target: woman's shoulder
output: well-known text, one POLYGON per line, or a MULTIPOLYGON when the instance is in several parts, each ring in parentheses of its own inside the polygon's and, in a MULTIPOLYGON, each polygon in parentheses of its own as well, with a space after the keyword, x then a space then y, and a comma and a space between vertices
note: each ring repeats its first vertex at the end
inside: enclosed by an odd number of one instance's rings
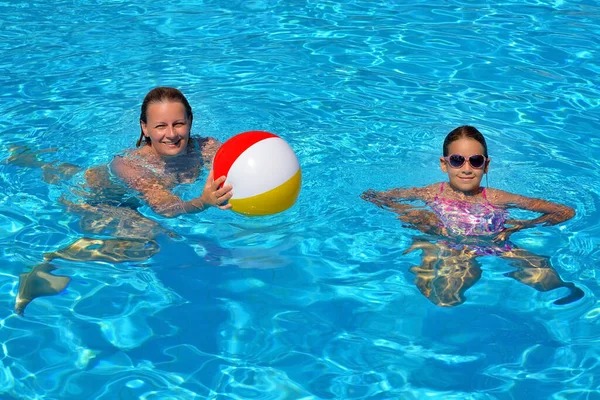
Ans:
POLYGON ((133 149, 129 149, 122 152, 114 156, 113 160, 117 159, 124 160, 130 160, 141 159, 146 158, 152 153, 149 146, 143 145, 142 147, 133 149))
POLYGON ((220 141, 213 137, 208 137, 194 136, 192 139, 198 148, 202 149, 206 147, 207 146, 219 146, 222 144, 220 141))
POLYGON ((222 143, 216 139, 212 137, 197 137, 196 140, 197 145, 206 167, 207 166, 210 170, 212 161, 218 149, 221 147, 222 143))
POLYGON ((144 167, 147 163, 150 153, 147 148, 144 146, 140 148, 128 150, 113 157, 108 166, 112 172, 121 177, 125 175, 138 174, 145 169, 144 167))

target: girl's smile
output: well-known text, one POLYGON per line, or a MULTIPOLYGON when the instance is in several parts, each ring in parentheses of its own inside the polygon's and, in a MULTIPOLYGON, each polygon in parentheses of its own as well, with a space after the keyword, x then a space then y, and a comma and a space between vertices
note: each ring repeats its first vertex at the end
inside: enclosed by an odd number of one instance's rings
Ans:
POLYGON ((481 181, 487 170, 489 163, 489 158, 485 160, 483 167, 479 168, 474 168, 468 160, 474 155, 481 155, 486 152, 481 143, 473 139, 464 137, 450 143, 448 149, 448 153, 454 156, 462 156, 465 161, 460 167, 453 167, 447 157, 440 157, 440 166, 443 171, 448 174, 449 182, 451 187, 466 194, 476 193, 479 189, 481 181))

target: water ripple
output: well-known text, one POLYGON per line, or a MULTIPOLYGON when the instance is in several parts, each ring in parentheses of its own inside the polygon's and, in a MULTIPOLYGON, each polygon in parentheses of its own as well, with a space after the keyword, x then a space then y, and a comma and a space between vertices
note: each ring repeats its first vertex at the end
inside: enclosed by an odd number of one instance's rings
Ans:
POLYGON ((576 2, 527 0, 501 2, 431 1, 400 2, 355 0, 290 2, 263 0, 147 3, 58 0, 53 2, 0 2, 0 85, 0 130, 0 252, 2 256, 0 324, 0 393, 11 398, 134 398, 149 399, 246 398, 271 399, 322 398, 484 399, 541 397, 587 398, 597 396, 600 275, 599 161, 598 5, 589 1, 576 2), (77 220, 56 203, 84 180, 80 173, 67 182, 44 183, 42 171, 6 162, 17 145, 47 151, 39 158, 45 162, 69 162, 84 168, 108 162, 114 154, 132 147, 139 133, 139 104, 148 89, 159 84, 181 87, 194 107, 194 133, 225 139, 244 130, 263 129, 283 135, 297 153, 303 169, 303 188, 297 204, 284 214, 254 220, 214 210, 195 216, 157 221, 181 238, 157 238, 161 250, 148 261, 124 263, 57 261, 57 268, 73 281, 61 295, 35 299, 24 319, 12 314, 19 276, 52 252, 83 236, 77 220), (437 308, 419 293, 409 269, 419 257, 403 254, 415 233, 401 226, 394 216, 359 199, 364 189, 424 185, 444 179, 438 163, 442 137, 453 127, 467 123, 477 126, 487 136, 491 157, 490 186, 568 204, 576 209, 576 217, 560 226, 540 227, 513 235, 516 244, 548 258, 561 277, 582 287, 585 298, 562 308, 551 303, 562 293, 536 291, 504 276, 512 267, 492 256, 482 260, 483 278, 467 292, 467 303, 455 308, 437 308))

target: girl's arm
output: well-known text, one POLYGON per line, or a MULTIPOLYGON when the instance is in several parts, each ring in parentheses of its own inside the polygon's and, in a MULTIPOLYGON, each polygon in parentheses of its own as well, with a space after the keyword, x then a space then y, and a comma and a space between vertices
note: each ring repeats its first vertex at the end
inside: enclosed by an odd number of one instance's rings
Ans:
POLYGON ((571 207, 562 204, 556 203, 541 199, 528 197, 514 194, 494 189, 491 198, 492 202, 508 208, 516 208, 541 213, 539 217, 527 220, 509 220, 508 223, 515 225, 520 225, 524 228, 540 225, 554 225, 571 219, 575 214, 575 210, 571 207))
POLYGON ((418 200, 427 202, 433 198, 435 193, 439 192, 439 184, 434 184, 429 186, 420 188, 399 188, 381 192, 370 189, 364 192, 361 196, 363 199, 373 203, 382 208, 386 208, 398 214, 398 219, 403 222, 403 226, 415 229, 427 234, 432 234, 445 236, 447 233, 438 217, 432 212, 414 204, 403 204, 402 201, 411 201, 418 200))
POLYGON ((403 211, 414 208, 414 206, 407 204, 399 204, 399 202, 406 201, 411 201, 418 200, 425 201, 429 200, 430 187, 423 188, 400 188, 390 189, 386 191, 376 191, 372 189, 369 189, 361 194, 361 198, 365 200, 373 203, 382 208, 390 208, 396 211, 403 211))
POLYGON ((129 158, 125 157, 116 157, 111 163, 111 170, 130 187, 139 192, 150 207, 157 213, 166 217, 176 217, 183 214, 200 212, 211 206, 226 209, 232 208, 230 204, 224 204, 232 197, 231 184, 219 189, 220 185, 225 181, 225 177, 220 177, 216 180, 213 179, 213 171, 211 170, 207 179, 202 195, 189 201, 185 201, 170 191, 158 176, 129 158))
POLYGON ((574 209, 568 206, 536 198, 532 198, 514 194, 498 190, 491 190, 489 193, 491 201, 501 206, 509 208, 518 208, 543 214, 533 219, 520 219, 522 220, 510 219, 505 222, 511 226, 506 228, 495 237, 493 241, 504 242, 515 232, 538 225, 554 225, 565 221, 571 218, 575 215, 574 209))

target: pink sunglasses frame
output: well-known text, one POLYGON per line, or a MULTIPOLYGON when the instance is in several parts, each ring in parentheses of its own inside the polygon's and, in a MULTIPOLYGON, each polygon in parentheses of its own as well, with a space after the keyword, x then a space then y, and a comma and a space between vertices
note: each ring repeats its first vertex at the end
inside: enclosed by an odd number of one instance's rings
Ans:
POLYGON ((459 154, 450 154, 449 156, 443 157, 450 168, 458 169, 462 168, 467 161, 472 168, 477 169, 484 169, 486 165, 488 158, 481 154, 474 154, 467 157, 465 157, 459 154), (453 157, 451 156, 456 156, 463 157, 464 160, 460 166, 454 166, 450 161, 450 157, 453 157), (474 166, 471 162, 471 158, 475 156, 479 156, 483 157, 483 164, 479 167, 474 166))

